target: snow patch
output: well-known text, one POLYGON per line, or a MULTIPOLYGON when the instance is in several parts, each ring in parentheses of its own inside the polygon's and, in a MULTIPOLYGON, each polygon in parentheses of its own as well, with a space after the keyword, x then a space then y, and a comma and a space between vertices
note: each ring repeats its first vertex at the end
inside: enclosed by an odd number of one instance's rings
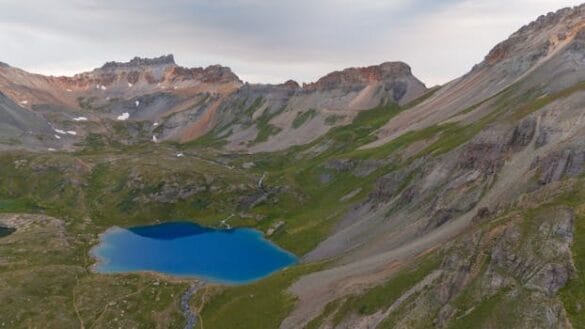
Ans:
POLYGON ((177 153, 176 156, 179 157, 184 157, 184 155, 181 151, 180 153, 177 153))
POLYGON ((24 100, 19 103, 25 105, 28 104, 28 101, 26 100, 24 100))
POLYGON ((107 87, 103 85, 101 85, 100 88, 102 90, 107 90, 107 87))
POLYGON ((128 86, 129 88, 133 87, 133 84, 129 82, 128 81, 128 86))
POLYGON ((68 88, 68 89, 65 90, 68 92, 72 92, 72 90, 68 88))
POLYGON ((53 152, 57 150, 53 148, 48 148, 48 151, 53 152))
POLYGON ((140 105, 140 101, 136 100, 135 102, 135 106, 138 107, 140 105))
POLYGON ((126 112, 121 115, 117 117, 118 122, 119 121, 123 121, 127 120, 130 116, 128 112, 126 112))
POLYGON ((61 139, 61 136, 60 136, 56 134, 55 133, 54 137, 59 140, 61 139))
POLYGON ((52 129, 57 133, 62 135, 66 135, 67 133, 66 131, 54 128, 52 129))
POLYGON ((77 135, 77 132, 75 131, 67 131, 67 134, 75 136, 77 135))
POLYGON ((157 135, 153 135, 152 137, 152 141, 155 143, 159 142, 158 141, 157 137, 155 136, 157 135))
POLYGON ((159 123, 158 122, 154 122, 153 125, 153 127, 155 127, 159 126, 159 123))
POLYGON ((77 117, 73 119, 73 121, 80 122, 84 121, 88 121, 87 117, 80 116, 82 117, 77 117))

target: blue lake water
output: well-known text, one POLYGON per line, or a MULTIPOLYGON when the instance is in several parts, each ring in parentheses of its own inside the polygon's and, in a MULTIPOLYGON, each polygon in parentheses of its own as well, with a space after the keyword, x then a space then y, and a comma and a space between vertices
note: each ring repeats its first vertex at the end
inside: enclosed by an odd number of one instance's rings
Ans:
POLYGON ((116 227, 110 229, 102 235, 100 244, 92 249, 92 253, 98 260, 94 270, 103 273, 120 273, 144 271, 152 271, 176 276, 200 278, 209 281, 236 284, 251 282, 296 263, 298 258, 265 239, 259 231, 245 228, 223 230, 207 228, 188 222, 173 222, 155 225, 136 227, 127 229, 116 227))

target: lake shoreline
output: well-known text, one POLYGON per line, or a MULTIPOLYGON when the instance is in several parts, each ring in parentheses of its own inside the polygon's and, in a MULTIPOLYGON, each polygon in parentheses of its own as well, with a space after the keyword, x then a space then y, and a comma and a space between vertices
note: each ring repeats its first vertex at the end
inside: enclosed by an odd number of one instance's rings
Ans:
POLYGON ((225 229, 205 227, 188 221, 177 221, 125 228, 114 225, 98 235, 99 242, 90 249, 89 253, 95 262, 89 268, 91 272, 105 275, 140 273, 148 273, 167 278, 190 281, 194 280, 214 284, 233 286, 249 284, 299 263, 299 257, 266 239, 262 231, 250 228, 235 228, 225 229), (209 243, 209 247, 202 248, 200 243, 209 243), (140 258, 144 263, 144 268, 140 268, 140 258), (136 253, 132 253, 132 248, 137 248, 136 253), (156 248, 148 245, 156 243, 156 248), (218 263, 212 263, 216 257, 218 263), (173 265, 165 268, 167 263, 173 265), (129 261, 128 265, 123 263, 129 261))

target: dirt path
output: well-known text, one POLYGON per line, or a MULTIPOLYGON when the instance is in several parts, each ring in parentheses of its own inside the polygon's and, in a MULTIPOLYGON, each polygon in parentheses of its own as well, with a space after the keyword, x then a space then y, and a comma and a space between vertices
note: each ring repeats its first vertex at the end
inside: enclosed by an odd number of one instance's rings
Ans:
POLYGON ((224 219, 220 221, 220 227, 223 226, 227 228, 228 229, 232 228, 231 227, 228 222, 231 218, 235 216, 236 215, 232 213, 227 217, 224 219))
POLYGON ((72 300, 74 311, 78 320, 80 324, 80 329, 85 329, 85 325, 80 313, 79 309, 77 305, 77 297, 76 290, 79 285, 79 278, 80 277, 76 276, 76 284, 74 288, 73 289, 73 302, 72 300))

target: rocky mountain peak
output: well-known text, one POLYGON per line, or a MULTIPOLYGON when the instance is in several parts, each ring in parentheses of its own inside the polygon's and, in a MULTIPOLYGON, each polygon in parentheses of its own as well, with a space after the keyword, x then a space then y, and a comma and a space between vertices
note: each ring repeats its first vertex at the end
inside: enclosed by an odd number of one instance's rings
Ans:
POLYGON ((331 89, 348 86, 378 82, 411 76, 411 68, 406 64, 402 62, 386 62, 379 65, 355 68, 348 68, 341 71, 336 71, 328 74, 318 80, 317 82, 306 85, 305 88, 312 89, 331 89))
POLYGON ((509 58, 525 55, 530 53, 529 60, 535 60, 546 55, 558 45, 569 39, 575 37, 585 26, 585 4, 571 8, 564 8, 557 11, 542 15, 532 22, 522 27, 508 38, 495 46, 486 56, 482 65, 493 65, 509 58))
POLYGON ((241 82, 238 76, 228 67, 220 65, 211 65, 204 69, 203 70, 204 75, 203 82, 241 82))
POLYGON ((241 81, 237 75, 228 67, 217 65, 212 65, 205 68, 187 68, 179 66, 175 66, 171 69, 169 71, 166 79, 174 81, 197 80, 206 83, 228 83, 232 82, 241 83, 241 81))
POLYGON ((136 85, 151 86, 141 91, 144 92, 150 88, 161 89, 170 88, 174 89, 192 87, 200 83, 211 84, 229 84, 236 85, 241 84, 239 77, 232 72, 230 68, 218 65, 213 65, 206 68, 189 68, 178 66, 175 62, 173 54, 152 58, 135 57, 127 62, 108 62, 101 67, 89 72, 80 73, 72 77, 61 77, 60 81, 69 89, 82 89, 93 88, 95 92, 103 93, 111 87, 121 92, 131 91, 136 85))
POLYGON ((288 80, 281 85, 290 89, 296 89, 300 88, 300 87, 299 83, 294 80, 290 79, 288 80))
POLYGON ((135 57, 128 62, 116 62, 114 61, 105 63, 100 69, 103 70, 113 70, 123 68, 127 69, 130 68, 148 67, 153 66, 159 66, 176 65, 173 54, 169 54, 158 57, 152 58, 147 58, 135 57))

